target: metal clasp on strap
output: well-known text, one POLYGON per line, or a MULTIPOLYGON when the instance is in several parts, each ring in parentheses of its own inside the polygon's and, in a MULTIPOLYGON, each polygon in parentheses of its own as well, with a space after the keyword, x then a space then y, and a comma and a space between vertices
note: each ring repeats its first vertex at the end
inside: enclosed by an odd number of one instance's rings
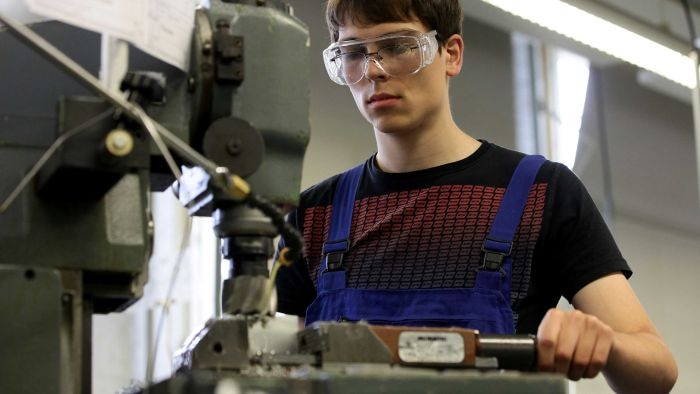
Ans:
POLYGON ((325 255, 326 263, 326 267, 325 272, 336 271, 344 269, 343 260, 344 252, 331 252, 325 255))
POLYGON ((491 271, 499 271, 502 265, 504 258, 509 255, 498 252, 488 251, 484 251, 484 257, 482 266, 479 268, 491 271))
POLYGON ((326 241, 323 246, 322 252, 324 253, 325 267, 325 272, 332 271, 336 271, 344 269, 343 255, 349 250, 349 245, 350 243, 348 239, 338 239, 340 240, 326 241))
POLYGON ((498 240, 490 238, 487 238, 482 247, 482 251, 484 254, 482 266, 479 268, 491 271, 498 271, 500 270, 504 259, 511 254, 513 245, 511 241, 498 240), (507 248, 501 248, 497 246, 507 246, 507 248))

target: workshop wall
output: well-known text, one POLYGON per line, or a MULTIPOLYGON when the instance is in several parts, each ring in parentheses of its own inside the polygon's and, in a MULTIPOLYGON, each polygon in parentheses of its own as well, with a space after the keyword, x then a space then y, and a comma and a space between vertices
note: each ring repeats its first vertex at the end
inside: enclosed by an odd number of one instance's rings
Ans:
MULTIPOLYGON (((695 333, 700 321, 694 301, 700 297, 700 289, 695 282, 700 276, 700 213, 692 113, 690 105, 642 87, 636 81, 636 69, 627 65, 617 65, 598 69, 594 72, 584 113, 575 169, 600 207, 604 206, 605 194, 612 196, 613 219, 610 223, 622 252, 635 272, 630 281, 650 316, 674 353, 679 367, 679 378, 673 393, 700 393, 700 379, 695 372, 700 361, 697 350, 700 346, 700 341, 695 333), (601 141, 607 141, 611 190, 607 190, 603 181, 605 149, 601 149, 601 141)), ((578 393, 606 392, 604 380, 596 382, 581 382, 578 393)))
POLYGON ((617 212, 669 227, 700 234, 700 206, 698 197, 697 176, 692 113, 691 106, 641 86, 636 81, 636 68, 621 64, 593 70, 585 107, 575 171, 585 182, 590 192, 597 200, 602 201, 605 193, 603 178, 604 151, 600 143, 607 141, 609 153, 611 187, 617 212))
MULTIPOLYGON (((700 324, 697 301, 700 297, 700 290, 697 281, 700 276, 700 265, 697 260, 700 255, 700 237, 696 234, 645 221, 631 216, 618 215, 614 223, 615 236, 620 249, 634 271, 630 283, 635 290, 640 300, 673 353, 679 368, 679 377, 672 392, 680 394, 700 393, 700 378, 697 373, 700 357, 698 351, 700 344, 697 333, 697 328, 700 324)), ((578 382, 576 394, 612 393, 603 377, 592 380, 582 380, 578 382)))

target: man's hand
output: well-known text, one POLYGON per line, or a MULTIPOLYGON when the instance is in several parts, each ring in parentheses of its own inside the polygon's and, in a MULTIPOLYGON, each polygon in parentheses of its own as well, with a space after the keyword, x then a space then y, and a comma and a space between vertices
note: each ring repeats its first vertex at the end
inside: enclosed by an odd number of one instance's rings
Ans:
POLYGON ((634 292, 622 274, 612 274, 591 282, 577 293, 573 298, 574 311, 549 310, 539 326, 537 343, 539 367, 543 371, 559 372, 574 380, 593 377, 602 371, 612 389, 619 393, 669 393, 677 378, 677 367, 673 356, 644 310, 634 292))
POLYGON ((538 361, 540 371, 561 373, 566 375, 569 379, 576 380, 595 377, 607 363, 613 344, 613 329, 596 317, 577 310, 569 311, 550 309, 540 324, 537 335, 538 361))

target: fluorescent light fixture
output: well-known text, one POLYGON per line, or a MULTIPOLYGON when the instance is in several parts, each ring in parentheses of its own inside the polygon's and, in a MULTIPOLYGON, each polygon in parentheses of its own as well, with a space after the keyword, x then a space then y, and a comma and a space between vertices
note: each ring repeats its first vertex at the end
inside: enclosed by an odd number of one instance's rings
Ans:
POLYGON ((487 3, 514 15, 553 31, 619 59, 655 73, 674 82, 691 89, 695 88, 696 82, 693 60, 688 56, 606 20, 559 0, 481 0, 487 3))

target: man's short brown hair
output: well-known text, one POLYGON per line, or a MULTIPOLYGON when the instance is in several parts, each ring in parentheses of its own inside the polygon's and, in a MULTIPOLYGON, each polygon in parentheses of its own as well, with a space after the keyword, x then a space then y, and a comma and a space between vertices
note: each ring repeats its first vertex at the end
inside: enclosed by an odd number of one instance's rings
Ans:
POLYGON ((369 25, 390 22, 401 22, 419 20, 431 29, 436 30, 438 41, 444 44, 449 37, 454 34, 461 34, 461 28, 463 16, 459 0, 328 0, 326 11, 326 19, 332 41, 337 42, 339 38, 339 28, 348 22, 358 25, 369 25))

